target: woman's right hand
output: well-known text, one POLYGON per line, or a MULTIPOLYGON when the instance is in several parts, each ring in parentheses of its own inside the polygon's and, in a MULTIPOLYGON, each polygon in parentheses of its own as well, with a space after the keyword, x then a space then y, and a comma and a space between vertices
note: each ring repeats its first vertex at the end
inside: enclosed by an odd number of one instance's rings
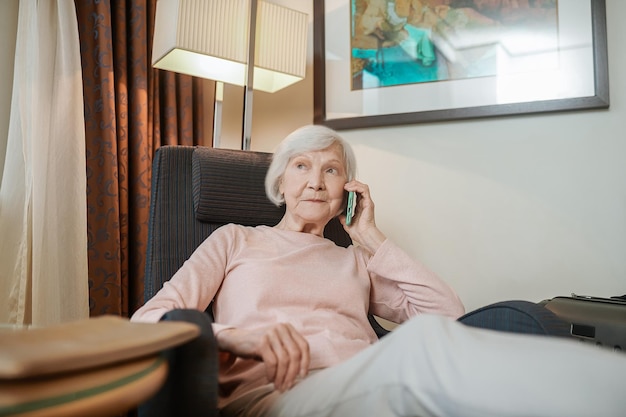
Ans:
POLYGON ((260 360, 265 364, 267 376, 279 391, 283 392, 291 388, 299 378, 307 376, 310 359, 310 354, 308 342, 291 324, 279 323, 271 326, 255 329, 239 329, 235 328, 222 330, 216 336, 219 348, 240 357, 260 360))
POLYGON ((374 254, 387 237, 380 231, 376 225, 374 211, 374 205, 370 193, 369 186, 356 180, 353 180, 345 184, 344 189, 347 191, 353 191, 357 193, 357 204, 353 221, 350 227, 346 225, 346 218, 344 214, 338 217, 347 233, 349 234, 352 240, 368 250, 372 254, 374 254))

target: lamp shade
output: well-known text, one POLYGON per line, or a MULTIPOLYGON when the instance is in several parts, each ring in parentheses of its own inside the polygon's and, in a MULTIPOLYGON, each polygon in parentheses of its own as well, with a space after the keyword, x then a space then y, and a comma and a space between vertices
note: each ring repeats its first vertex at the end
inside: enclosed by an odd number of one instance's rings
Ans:
MULTIPOLYGON (((251 0, 158 0, 157 4, 153 46, 152 65, 158 68, 242 86, 246 83, 248 48, 248 25, 251 0)), ((253 89, 273 93, 304 78, 306 68, 307 14, 264 1, 259 0, 257 8, 254 59, 253 89)))

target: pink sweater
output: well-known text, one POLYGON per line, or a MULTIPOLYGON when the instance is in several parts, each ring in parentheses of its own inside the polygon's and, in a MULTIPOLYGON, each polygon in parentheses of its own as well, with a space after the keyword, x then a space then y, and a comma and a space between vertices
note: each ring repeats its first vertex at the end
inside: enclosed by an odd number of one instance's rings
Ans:
MULTIPOLYGON (((177 308, 205 310, 214 298, 215 333, 225 328, 255 328, 278 322, 290 323, 308 340, 311 354, 311 369, 325 368, 345 360, 377 340, 367 318, 368 312, 399 324, 418 313, 442 314, 455 318, 463 314, 463 306, 453 289, 387 239, 373 256, 358 246, 338 247, 331 241, 311 234, 287 231, 265 226, 249 227, 230 224, 220 228, 204 241, 159 293, 133 315, 132 320, 155 322, 167 311, 177 308)), ((259 361, 224 356, 220 365, 220 406, 253 388, 267 383, 264 368, 259 361)))

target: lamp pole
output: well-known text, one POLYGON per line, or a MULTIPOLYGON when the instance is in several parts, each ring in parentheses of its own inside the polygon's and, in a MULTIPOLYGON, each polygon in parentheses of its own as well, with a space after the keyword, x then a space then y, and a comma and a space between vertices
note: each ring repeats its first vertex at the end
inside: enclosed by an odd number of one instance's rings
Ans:
POLYGON ((243 117, 242 136, 241 149, 246 150, 250 150, 251 137, 252 117, 253 92, 255 52, 256 22, 257 18, 257 0, 250 0, 249 20, 248 29, 249 30, 247 52, 248 53, 246 78, 244 88, 244 100, 243 117))

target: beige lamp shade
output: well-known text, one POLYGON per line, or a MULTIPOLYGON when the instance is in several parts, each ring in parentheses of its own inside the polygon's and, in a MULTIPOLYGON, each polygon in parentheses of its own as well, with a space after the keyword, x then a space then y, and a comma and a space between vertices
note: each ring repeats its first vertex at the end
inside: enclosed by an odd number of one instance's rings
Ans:
MULTIPOLYGON (((237 85, 244 86, 246 82, 248 49, 247 50, 250 0, 157 0, 152 63, 154 67, 237 85)), ((253 89, 273 93, 304 78, 306 66, 307 26, 307 14, 264 1, 259 0, 257 8, 254 58, 253 89)))

